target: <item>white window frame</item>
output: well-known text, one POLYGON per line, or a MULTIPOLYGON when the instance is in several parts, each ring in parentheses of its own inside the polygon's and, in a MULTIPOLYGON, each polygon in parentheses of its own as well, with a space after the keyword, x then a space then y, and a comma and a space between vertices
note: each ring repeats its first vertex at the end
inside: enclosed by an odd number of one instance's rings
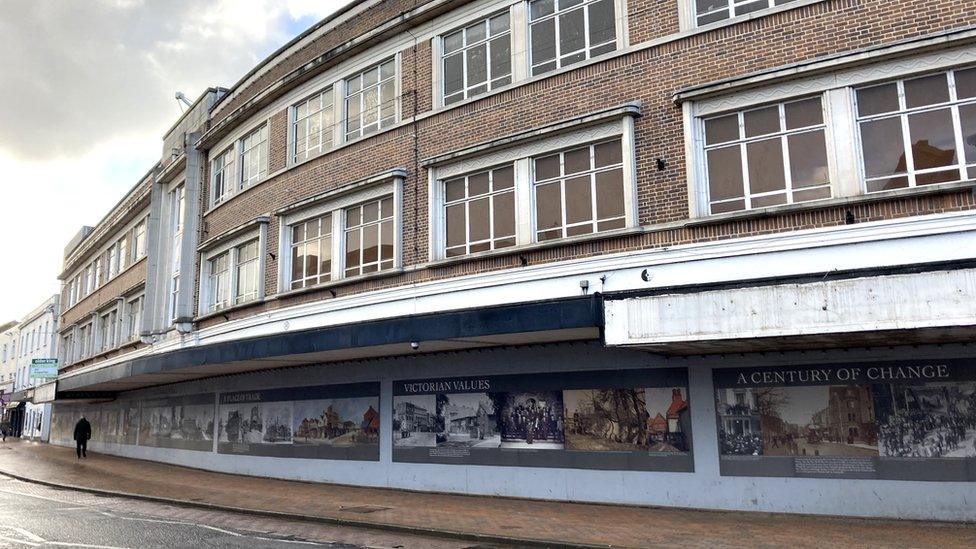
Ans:
POLYGON ((268 178, 270 159, 270 121, 264 121, 245 133, 237 142, 236 149, 237 153, 235 158, 236 168, 236 192, 240 193, 260 183, 268 178), (262 155, 261 150, 262 146, 264 148, 263 155, 264 161, 262 170, 260 161, 257 174, 250 174, 245 181, 245 156, 256 150, 258 155, 262 155), (260 134, 264 131, 264 139, 245 149, 244 140, 260 134))
POLYGON ((204 315, 232 308, 236 306, 257 303, 265 297, 267 229, 267 223, 260 223, 259 226, 235 236, 201 252, 200 280, 205 282, 200 285, 198 308, 200 315, 204 315), (240 247, 254 240, 258 242, 257 294, 255 298, 239 303, 236 300, 238 288, 238 275, 237 271, 238 253, 240 247), (227 303, 224 307, 215 308, 213 289, 210 283, 212 273, 210 271, 212 259, 226 253, 228 257, 229 281, 227 303))
POLYGON ((609 121, 571 132, 544 137, 524 144, 430 168, 428 185, 430 226, 429 237, 429 254, 433 261, 446 260, 458 260, 486 255, 512 253, 527 246, 540 245, 553 245, 577 239, 599 239, 637 226, 636 152, 634 142, 634 121, 631 115, 623 115, 618 119, 609 121), (587 145, 620 138, 623 171, 625 220, 624 229, 616 229, 608 231, 536 242, 535 198, 531 159, 587 145), (515 193, 516 246, 446 258, 446 213, 443 181, 453 178, 503 166, 514 164, 515 193))
MULTIPOLYGON (((918 54, 912 57, 878 61, 872 64, 853 66, 843 66, 827 75, 813 75, 760 87, 710 96, 700 100, 689 100, 682 103, 687 164, 689 211, 692 217, 709 217, 707 181, 704 153, 704 135, 703 118, 758 106, 822 94, 824 100, 828 164, 833 198, 840 199, 865 195, 863 164, 861 160, 861 147, 856 115, 855 89, 920 76, 939 71, 976 66, 976 46, 967 46, 959 49, 918 54)), ((869 193, 873 196, 895 193, 914 193, 932 185, 869 193)), ((743 212, 763 211, 764 207, 743 212)))
MULTIPOLYGON (((526 23, 528 27, 528 33, 526 42, 528 66, 528 75, 532 76, 532 67, 537 64, 532 58, 531 45, 532 26, 548 19, 555 19, 554 30, 554 35, 556 51, 554 59, 544 63, 555 63, 555 67, 533 76, 544 76, 569 67, 580 65, 593 58, 622 49, 621 31, 620 26, 617 22, 621 20, 620 9, 620 2, 611 0, 614 5, 615 37, 612 50, 592 56, 590 51, 594 46, 590 45, 589 20, 589 6, 601 0, 581 0, 580 4, 560 10, 558 6, 559 0, 552 0, 554 5, 554 12, 541 17, 533 22, 531 18, 531 5, 534 0, 526 0, 526 23), (584 58, 565 66, 562 59, 568 54, 561 52, 558 15, 581 8, 584 15, 583 39, 585 45, 583 49, 576 51, 584 53, 584 58)), ((611 43, 607 42, 603 46, 611 43)))
POLYGON ((210 199, 211 207, 218 205, 233 195, 237 185, 235 174, 235 168, 237 164, 235 161, 236 153, 236 147, 232 145, 226 148, 220 153, 216 155, 211 163, 211 195, 210 199), (216 189, 218 176, 223 186, 222 191, 219 195, 216 189))
POLYGON ((185 182, 182 181, 172 187, 169 193, 170 208, 169 212, 171 241, 170 256, 170 272, 167 297, 167 317, 171 322, 177 319, 178 299, 181 286, 182 240, 185 223, 185 192, 185 182))
POLYGON ((98 312, 98 353, 94 354, 110 351, 118 346, 119 318, 119 310, 117 306, 98 312), (106 319, 108 322, 108 331, 106 331, 106 319))
MULTIPOLYGON (((342 136, 342 143, 349 143, 377 135, 399 123, 401 119, 402 102, 400 98, 401 94, 402 78, 401 55, 396 53, 384 57, 370 64, 348 73, 341 79, 342 101, 341 108, 342 116, 341 120, 342 136), (392 60, 395 72, 391 78, 394 86, 394 117, 385 127, 381 122, 381 118, 377 120, 378 128, 365 136, 363 132, 364 125, 360 119, 360 124, 355 131, 359 134, 351 138, 348 129, 348 101, 350 97, 348 82, 352 79, 361 77, 363 73, 377 68, 392 60)), ((352 93, 361 97, 363 88, 352 93)), ((374 85, 380 87, 385 80, 379 80, 374 85)), ((379 103, 381 112, 383 103, 379 103)))
POLYGON ((402 268, 402 193, 404 176, 398 173, 381 175, 349 186, 356 189, 336 195, 332 198, 325 198, 305 208, 292 212, 282 212, 279 226, 278 293, 305 291, 310 288, 326 287, 343 280, 375 276, 397 271, 402 268), (382 198, 389 195, 393 195, 394 211, 393 227, 394 235, 394 247, 393 268, 352 277, 345 277, 345 209, 382 198), (291 289, 291 251, 292 225, 332 213, 332 257, 330 281, 294 290, 291 289))
POLYGON ((467 81, 467 55, 462 53, 462 98, 449 105, 461 103, 466 100, 485 95, 496 89, 510 85, 515 79, 515 42, 516 38, 515 25, 512 5, 487 15, 468 21, 464 24, 440 34, 434 40, 437 46, 433 49, 436 54, 434 60, 438 70, 433 73, 442 77, 436 83, 440 92, 434 96, 438 98, 436 106, 447 106, 445 88, 446 83, 444 65, 448 55, 455 55, 460 52, 465 52, 476 45, 486 44, 486 69, 487 79, 482 85, 486 86, 486 90, 473 95, 469 93, 470 89, 478 86, 470 86, 467 81), (446 54, 444 45, 446 37, 457 32, 463 32, 468 28, 477 23, 485 23, 496 17, 507 13, 509 20, 508 30, 491 37, 487 36, 476 44, 465 44, 458 50, 446 54), (507 35, 509 39, 509 83, 493 85, 493 80, 499 79, 491 75, 491 41, 503 35, 507 35))
MULTIPOLYGON (((339 92, 342 87, 337 83, 333 83, 320 90, 305 96, 300 100, 292 104, 288 109, 288 129, 287 138, 288 162, 289 166, 297 165, 323 155, 336 148, 342 141, 344 134, 344 122, 339 115, 343 112, 345 98, 340 96, 339 92), (323 98, 330 95, 332 103, 331 107, 333 121, 326 133, 323 127, 322 135, 331 134, 331 144, 327 147, 323 146, 321 140, 317 147, 318 151, 310 154, 307 149, 303 152, 304 158, 299 159, 297 132, 299 123, 298 112, 299 107, 316 97, 323 98)), ((307 114, 304 119, 311 118, 307 114)), ((316 112, 321 113, 324 108, 316 112)), ((306 141, 309 136, 306 132, 306 141)))
MULTIPOLYGON (((775 0, 768 0, 769 6, 739 15, 731 15, 730 17, 699 25, 695 0, 678 0, 679 26, 680 31, 688 31, 696 29, 709 29, 737 23, 743 21, 763 17, 780 12, 795 9, 800 7, 825 1, 826 0, 795 0, 782 4, 776 5, 775 0)), ((742 4, 749 3, 749 0, 739 0, 735 3, 742 4)), ((730 4, 734 1, 730 0, 730 4)))
POLYGON ((132 342, 138 340, 140 336, 142 318, 145 312, 145 296, 143 292, 139 294, 125 298, 124 305, 124 317, 121 323, 120 343, 132 342), (138 304, 139 317, 134 319, 132 315, 133 309, 138 304), (137 324, 133 325, 133 320, 136 320, 137 324))

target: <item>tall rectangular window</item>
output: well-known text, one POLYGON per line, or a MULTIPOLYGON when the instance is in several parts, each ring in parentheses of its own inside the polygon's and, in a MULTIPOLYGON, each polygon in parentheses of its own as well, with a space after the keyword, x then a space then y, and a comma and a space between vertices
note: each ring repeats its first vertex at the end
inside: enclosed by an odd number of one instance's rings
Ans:
POLYGON ((118 248, 116 243, 111 246, 106 253, 107 262, 108 268, 107 279, 111 279, 118 274, 118 248))
POLYGON ((171 264, 171 272, 169 306, 169 315, 174 321, 177 317, 177 309, 180 286, 180 278, 182 247, 182 238, 185 219, 185 185, 180 185, 171 193, 172 217, 171 221, 172 233, 171 264))
POLYGON ((126 236, 123 236, 118 242, 117 246, 118 252, 118 271, 121 272, 126 268, 128 259, 128 240, 126 236))
POLYGON ((293 161, 300 162, 323 153, 333 147, 334 112, 333 103, 333 88, 329 88, 294 106, 294 120, 292 128, 292 138, 294 154, 293 161))
POLYGON ((511 38, 509 12, 502 13, 478 22, 444 36, 442 62, 444 105, 450 104, 478 95, 495 88, 511 83, 511 38))
POLYGON ((856 89, 857 122, 860 135, 860 153, 866 192, 871 192, 949 182, 976 178, 976 96, 976 68, 965 68, 856 89))
POLYGON ((230 278, 229 253, 225 252, 209 260, 209 290, 211 298, 211 310, 218 310, 227 307, 229 303, 230 287, 230 278))
POLYGON ((349 277, 389 269, 394 266, 394 201, 392 195, 346 209, 345 214, 345 276, 349 277))
POLYGON ((132 254, 134 261, 137 261, 146 255, 146 227, 147 221, 144 219, 135 226, 133 233, 133 247, 132 254))
POLYGON ((101 316, 99 328, 101 340, 101 350, 104 351, 114 348, 116 345, 117 311, 113 310, 101 316))
POLYGON ((831 196, 822 100, 819 96, 712 117, 704 120, 705 161, 711 214, 828 198, 831 196))
POLYGON ((311 286, 331 280, 332 240, 332 215, 328 214, 323 216, 307 220, 296 224, 291 227, 291 288, 296 289, 311 286))
POLYGON ((624 178, 621 140, 616 140, 590 145, 547 156, 538 157, 533 160, 533 177, 536 218, 536 240, 541 241, 588 234, 626 227, 624 178))
POLYGON ((395 123, 397 102, 396 91, 396 63, 394 58, 366 70, 346 80, 346 139, 351 140, 374 133, 383 128, 395 123))
POLYGON ((235 304, 241 304, 256 299, 259 294, 259 241, 255 239, 236 248, 236 287, 235 304))
POLYGON ((143 297, 141 296, 128 301, 127 308, 127 321, 128 329, 127 340, 130 341, 137 339, 139 336, 141 325, 143 297))
POLYGON ((786 4, 796 0, 688 0, 694 2, 696 24, 700 26, 740 16, 779 5, 786 4))
POLYGON ((446 246, 444 255, 451 257, 516 245, 515 229, 514 168, 510 165, 491 170, 451 179, 444 181, 446 246))
POLYGON ((533 0, 529 5, 531 66, 533 75, 541 74, 612 51, 616 49, 616 17, 614 0, 533 0))
POLYGON ((267 176, 268 166, 268 134, 267 123, 246 136, 240 141, 240 151, 239 155, 240 165, 239 190, 243 190, 258 182, 267 176))
POLYGON ((233 189, 232 179, 233 175, 234 151, 233 147, 230 147, 215 158, 212 165, 213 169, 212 184, 212 204, 217 205, 224 201, 233 189))
POLYGON ((100 255, 94 262, 95 288, 100 287, 104 281, 103 265, 103 261, 100 255))

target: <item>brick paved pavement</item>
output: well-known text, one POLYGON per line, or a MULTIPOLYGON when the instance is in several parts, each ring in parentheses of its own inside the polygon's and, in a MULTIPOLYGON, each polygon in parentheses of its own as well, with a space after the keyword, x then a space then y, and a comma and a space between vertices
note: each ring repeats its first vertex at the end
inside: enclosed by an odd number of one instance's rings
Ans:
POLYGON ((256 511, 266 511, 367 525, 456 533, 493 538, 513 538, 545 542, 623 547, 786 547, 976 547, 976 526, 930 522, 850 519, 761 513, 721 512, 534 501, 521 499, 416 493, 405 491, 307 483, 222 474, 139 460, 96 454, 84 461, 77 461, 72 449, 43 444, 9 441, 0 445, 0 472, 49 483, 256 511), (366 514, 350 512, 349 507, 379 506, 387 509, 366 514))

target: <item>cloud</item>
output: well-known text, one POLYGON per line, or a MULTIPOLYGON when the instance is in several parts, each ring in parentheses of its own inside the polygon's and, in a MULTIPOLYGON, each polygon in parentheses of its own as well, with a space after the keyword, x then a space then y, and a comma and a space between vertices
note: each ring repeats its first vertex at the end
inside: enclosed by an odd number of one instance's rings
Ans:
POLYGON ((20 317, 57 290, 56 276, 61 270, 63 246, 83 224, 96 224, 161 156, 163 132, 175 122, 181 111, 173 95, 180 90, 193 100, 209 86, 231 86, 260 61, 296 35, 296 24, 307 26, 344 5, 345 1, 279 0, 90 0, 82 2, 55 0, 0 0, 0 132, 0 201, 6 212, 0 219, 0 230, 7 236, 0 247, 11 268, 0 270, 0 283, 10 297, 0 302, 0 321, 20 317))

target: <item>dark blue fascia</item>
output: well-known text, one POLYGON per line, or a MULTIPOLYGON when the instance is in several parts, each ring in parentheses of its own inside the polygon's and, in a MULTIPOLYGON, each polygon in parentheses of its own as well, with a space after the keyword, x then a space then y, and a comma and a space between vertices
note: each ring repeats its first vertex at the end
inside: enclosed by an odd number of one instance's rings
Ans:
POLYGON ((214 344, 140 358, 59 380, 59 391, 72 391, 102 383, 147 374, 174 372, 186 368, 339 350, 403 343, 430 341, 582 328, 603 328, 603 303, 599 293, 590 296, 408 316, 321 328, 214 344))

